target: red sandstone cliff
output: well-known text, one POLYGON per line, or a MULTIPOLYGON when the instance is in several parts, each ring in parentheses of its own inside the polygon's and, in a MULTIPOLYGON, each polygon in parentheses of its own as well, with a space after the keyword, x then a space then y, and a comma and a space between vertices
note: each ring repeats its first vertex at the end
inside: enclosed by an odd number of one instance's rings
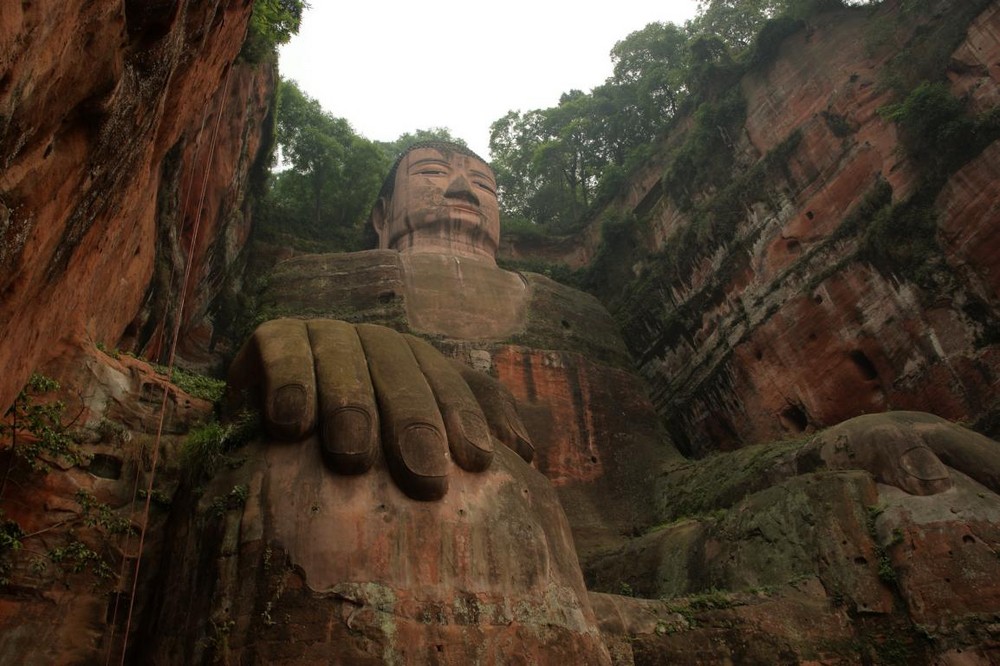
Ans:
MULTIPOLYGON (((1000 407, 996 390, 1000 367, 996 335, 1000 314, 998 271, 1000 144, 994 142, 948 175, 943 184, 929 185, 928 160, 911 158, 895 124, 878 111, 901 99, 890 80, 923 66, 918 60, 938 51, 951 93, 965 102, 965 118, 974 119, 997 107, 1000 72, 1000 4, 963 5, 964 20, 951 2, 930 2, 918 10, 896 3, 819 15, 784 40, 774 61, 751 69, 738 86, 745 114, 718 149, 733 152, 733 168, 683 201, 668 187, 671 162, 684 147, 696 120, 680 120, 650 163, 633 177, 609 212, 635 220, 599 257, 600 225, 595 223, 575 244, 548 244, 537 256, 575 266, 596 260, 600 295, 615 315, 678 445, 696 454, 781 438, 833 425, 855 415, 892 409, 916 409, 976 424, 994 434, 1000 407), (936 194, 924 209, 934 222, 928 240, 934 249, 903 268, 872 253, 872 244, 883 242, 882 254, 905 254, 921 231, 910 218, 890 213, 929 194, 936 194), (878 227, 880 214, 902 228, 878 227)), ((507 253, 524 256, 525 248, 513 247, 507 253)))
MULTIPOLYGON (((825 17, 786 41, 779 61, 742 81, 747 104, 745 130, 735 142, 744 170, 798 131, 799 139, 787 156, 788 174, 767 177, 768 196, 749 205, 734 241, 697 256, 693 271, 674 282, 656 281, 641 296, 626 329, 661 408, 693 451, 730 446, 833 423, 863 411, 908 406, 973 418, 991 413, 996 350, 979 336, 996 308, 996 143, 953 174, 937 196, 939 240, 957 277, 957 290, 940 295, 855 256, 856 238, 835 235, 850 209, 870 191, 880 171, 899 202, 916 188, 918 168, 899 153, 894 127, 873 112, 890 99, 874 79, 888 55, 868 55, 857 33, 863 15, 825 17), (970 294, 987 304, 985 316, 969 314, 970 294), (852 131, 838 137, 828 120, 836 114, 852 131)), ((111 3, 22 5, 17 16, 3 14, 0 158, 0 276, 5 404, 32 370, 78 340, 113 344, 125 333, 156 352, 170 323, 157 310, 172 299, 208 175, 188 321, 197 323, 247 230, 241 194, 266 107, 267 74, 234 64, 249 8, 242 3, 148 3, 142 16, 111 3), (216 111, 226 108, 214 157, 209 159, 216 111)), ((983 584, 996 561, 995 520, 981 528, 969 518, 905 513, 924 498, 900 498, 881 519, 865 513, 890 493, 865 474, 803 476, 747 499, 722 518, 674 523, 644 535, 606 570, 618 582, 649 568, 640 561, 665 544, 655 563, 699 568, 671 579, 750 586, 748 571, 802 575, 795 604, 775 603, 763 592, 684 606, 595 596, 603 623, 632 637, 622 646, 638 660, 717 661, 730 658, 769 663, 798 657, 850 662, 859 650, 850 622, 863 626, 899 602, 879 580, 877 543, 890 550, 915 620, 925 627, 952 613, 989 613, 997 593, 983 584), (794 548, 774 565, 775 533, 794 548), (918 549, 939 571, 905 562, 918 549), (844 579, 845 589, 825 588, 819 583, 844 579), (931 533, 947 519, 950 529, 942 538, 931 533), (891 528, 898 526, 906 541, 898 544, 891 528)), ((103 435, 92 447, 102 465, 50 475, 21 499, 48 512, 9 513, 32 531, 78 511, 73 492, 82 486, 124 513, 131 508, 130 474, 143 471, 163 385, 135 361, 94 357, 63 361, 69 385, 90 387, 88 409, 124 425, 132 444, 103 435)), ((25 564, 18 588, 0 602, 6 657, 72 661, 105 652, 108 598, 90 591, 82 575, 67 589, 58 581, 35 578, 25 564)), ((590 395, 615 394, 616 384, 576 369, 573 359, 526 354, 502 357, 498 371, 526 397, 541 387, 565 408, 545 425, 566 431, 565 445, 540 462, 558 480, 570 480, 563 459, 585 474, 602 472, 606 452, 588 439, 583 460, 571 436, 591 429, 590 395)), ((659 187, 664 161, 684 135, 669 138, 659 163, 633 181, 621 205, 648 219, 639 239, 648 256, 621 262, 624 278, 612 275, 607 292, 632 288, 627 278, 649 276, 655 257, 692 223, 659 187)), ((976 20, 953 56, 952 89, 970 93, 974 110, 995 104, 998 18, 995 4, 976 20)), ((167 452, 176 451, 179 430, 207 408, 170 389, 167 452)), ((275 634, 267 598, 251 619, 275 634)), ((309 600, 291 573, 285 601, 309 600)), ((235 531, 240 513, 210 505, 235 531)), ((215 572, 195 566, 182 569, 195 582, 215 572)), ((239 487, 220 476, 216 501, 239 487)), ((295 631, 325 626, 307 612, 295 631)), ((955 643, 992 645, 993 637, 976 635, 955 643)), ((231 570, 228 587, 255 580, 231 570)), ((210 623, 224 645, 227 625, 210 623)), ((756 466, 729 464, 753 477, 756 466)), ((271 550, 258 553, 266 573, 271 550)), ((932 506, 952 515, 949 503, 932 506)))
POLYGON ((207 2, 105 2, 15 2, 0 15, 0 244, 0 362, 0 408, 5 409, 32 371, 59 355, 67 344, 99 342, 114 347, 133 321, 132 337, 156 354, 175 314, 164 309, 175 306, 195 220, 201 220, 184 320, 187 325, 201 318, 245 240, 250 226, 244 202, 248 172, 261 145, 274 75, 272 68, 237 63, 252 5, 245 0, 214 0, 207 2))
MULTIPOLYGON (((127 611, 127 600, 144 503, 136 488, 150 481, 152 444, 159 425, 161 397, 167 397, 160 467, 175 468, 181 441, 192 423, 208 418, 212 405, 184 394, 137 360, 100 354, 94 347, 126 344, 153 357, 164 354, 175 320, 182 319, 182 343, 190 353, 204 347, 206 312, 236 266, 251 227, 247 197, 254 169, 266 168, 275 73, 272 64, 254 65, 238 60, 252 7, 250 0, 160 1, 63 0, 7 3, 0 12, 0 341, 0 410, 5 411, 32 371, 39 369, 62 380, 75 442, 84 455, 74 463, 52 458, 50 474, 34 474, 17 462, 5 434, 3 526, 23 530, 24 549, 5 546, 4 595, 0 602, 0 661, 7 663, 78 663, 117 653, 127 611), (80 493, 88 494, 133 530, 125 540, 89 519, 80 493), (90 564, 55 565, 61 549, 81 547, 90 564), (176 311, 191 246, 191 272, 183 316, 176 311), (106 632, 111 617, 116 619, 117 637, 106 632), (108 580, 95 575, 110 566, 108 580)), ((152 572, 166 513, 154 506, 144 553, 145 574, 152 572)), ((177 477, 160 471, 154 494, 168 505, 177 477)))

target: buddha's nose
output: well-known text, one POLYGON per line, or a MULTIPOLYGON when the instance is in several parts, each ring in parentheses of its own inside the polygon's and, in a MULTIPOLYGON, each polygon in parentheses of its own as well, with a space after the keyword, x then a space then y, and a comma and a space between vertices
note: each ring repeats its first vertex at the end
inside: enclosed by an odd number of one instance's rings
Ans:
POLYGON ((445 197, 449 198, 462 200, 479 207, 480 202, 473 190, 471 185, 464 175, 458 174, 450 183, 445 193, 445 197))

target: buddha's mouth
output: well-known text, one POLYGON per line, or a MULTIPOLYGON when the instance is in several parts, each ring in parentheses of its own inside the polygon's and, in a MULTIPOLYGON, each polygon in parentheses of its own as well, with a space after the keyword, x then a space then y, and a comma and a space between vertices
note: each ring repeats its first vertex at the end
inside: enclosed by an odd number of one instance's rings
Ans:
POLYGON ((461 204, 448 204, 435 209, 427 215, 414 216, 411 221, 417 227, 432 226, 442 224, 448 224, 453 225, 457 223, 463 226, 471 225, 476 226, 485 226, 487 222, 487 217, 481 209, 471 204, 459 203, 461 204))
POLYGON ((463 211, 471 213, 478 215, 482 215, 482 211, 477 207, 473 206, 469 204, 448 204, 445 208, 449 210, 456 210, 463 211))

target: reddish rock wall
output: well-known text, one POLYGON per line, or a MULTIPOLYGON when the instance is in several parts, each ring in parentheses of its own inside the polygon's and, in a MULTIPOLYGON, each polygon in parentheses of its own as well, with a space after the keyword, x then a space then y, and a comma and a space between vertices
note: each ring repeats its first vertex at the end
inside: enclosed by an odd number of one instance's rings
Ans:
MULTIPOLYGON (((764 192, 748 202, 735 230, 717 230, 673 265, 661 259, 700 221, 665 194, 657 176, 685 135, 682 127, 664 143, 656 163, 637 174, 616 205, 644 221, 634 229, 635 243, 618 249, 624 266, 611 269, 603 296, 624 329, 624 337, 652 388, 653 400, 681 447, 696 454, 774 439, 829 426, 858 414, 891 409, 917 409, 995 429, 1000 407, 994 387, 1000 368, 995 338, 1000 314, 998 171, 1000 148, 994 143, 950 176, 933 203, 937 246, 921 278, 871 258, 866 232, 878 207, 899 204, 922 192, 927 166, 910 160, 893 124, 877 112, 897 98, 885 83, 891 60, 905 47, 948 32, 945 3, 922 14, 887 3, 874 13, 864 10, 822 14, 784 41, 775 61, 752 71, 741 81, 747 112, 740 137, 734 141, 734 180, 767 162, 766 156, 782 150, 779 168, 764 168, 753 185, 764 192), (878 190, 887 197, 865 215, 859 212, 878 190)), ((983 113, 997 104, 997 57, 1000 11, 994 2, 973 20, 946 68, 953 94, 967 96, 969 114, 983 113)), ((716 190, 699 193, 698 201, 710 201, 716 190)))
POLYGON ((533 464, 554 484, 573 528, 576 548, 584 568, 595 553, 618 547, 631 535, 641 531, 656 521, 654 506, 648 499, 656 473, 677 454, 665 443, 652 406, 633 373, 591 361, 579 353, 506 346, 494 351, 491 362, 500 381, 511 390, 518 403, 518 409, 537 449, 533 464))
MULTIPOLYGON (((165 273, 164 286, 188 244, 201 193, 209 173, 192 286, 194 297, 185 320, 202 314, 223 269, 246 234, 246 220, 239 219, 246 172, 259 143, 272 72, 233 64, 244 38, 251 5, 243 0, 215 0, 201 3, 59 2, 15 3, 0 22, 0 197, 0 337, 6 342, 0 350, 0 409, 5 409, 33 369, 54 357, 60 340, 75 339, 115 345, 148 298, 155 272, 165 273), (210 158, 215 119, 224 107, 225 118, 210 158), (164 236, 177 238, 173 246, 161 243, 164 236)), ((149 311, 139 320, 162 330, 163 313, 149 311)), ((176 294, 159 297, 174 302, 176 294)))
POLYGON ((30 470, 6 445, 1 453, 3 526, 8 531, 15 520, 22 530, 19 549, 4 547, 0 567, 4 581, 0 589, 0 662, 21 664, 118 662, 130 603, 140 528, 147 525, 134 617, 138 617, 149 595, 147 582, 158 566, 168 507, 179 480, 180 451, 190 425, 210 418, 212 405, 181 392, 146 363, 127 356, 116 359, 91 347, 86 350, 66 348, 43 372, 64 377, 65 419, 80 461, 44 457, 53 464, 47 473, 30 470), (161 445, 152 501, 147 520, 143 490, 153 481, 152 460, 155 441, 161 445), (100 522, 96 511, 85 509, 81 493, 104 505, 100 522), (109 527, 116 520, 132 527, 127 535, 109 527), (91 552, 85 557, 74 557, 68 549, 83 546, 91 552), (163 406, 163 435, 156 439, 163 406))
MULTIPOLYGON (((245 242, 250 223, 245 204, 249 174, 265 139, 274 80, 273 67, 237 63, 252 5, 246 0, 155 2, 70 1, 16 3, 0 12, 0 334, 0 412, 5 411, 33 369, 60 378, 79 462, 58 461, 49 475, 34 474, 15 462, 6 443, 0 462, 10 480, 3 490, 3 516, 24 528, 24 549, 4 551, 4 594, 0 604, 0 661, 15 663, 73 663, 102 660, 119 649, 131 586, 130 565, 119 581, 119 565, 135 563, 137 532, 125 540, 88 518, 78 493, 85 490, 137 530, 145 506, 135 487, 147 481, 163 395, 167 395, 160 467, 144 555, 144 576, 155 570, 167 505, 177 482, 177 453, 187 428, 210 415, 212 406, 180 392, 138 360, 99 353, 96 342, 113 349, 128 331, 127 344, 161 355, 177 315, 166 308, 176 306, 196 218, 201 217, 181 334, 192 341, 245 242), (72 544, 86 544, 100 561, 56 563, 53 553, 72 544), (95 575, 99 563, 113 572, 107 580, 95 575)), ((141 581, 136 614, 148 596, 141 581)))
POLYGON ((236 63, 228 74, 228 89, 216 91, 197 128, 184 130, 164 160, 159 183, 157 225, 157 261, 152 282, 141 309, 128 330, 127 344, 134 344, 151 358, 165 358, 182 288, 181 283, 195 225, 199 221, 198 236, 184 299, 185 304, 180 335, 180 353, 189 361, 203 360, 213 332, 209 309, 244 252, 251 227, 248 193, 256 169, 267 168, 267 164, 256 164, 269 138, 275 77, 273 68, 236 63))

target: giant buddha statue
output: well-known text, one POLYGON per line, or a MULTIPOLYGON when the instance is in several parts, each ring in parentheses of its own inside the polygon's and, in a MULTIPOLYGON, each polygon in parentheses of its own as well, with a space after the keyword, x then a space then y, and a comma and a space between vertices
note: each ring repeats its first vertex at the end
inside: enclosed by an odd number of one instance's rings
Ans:
MULTIPOLYGON (((328 398, 321 387, 327 354, 333 367, 346 367, 337 352, 348 348, 344 342, 324 342, 315 327, 330 328, 327 317, 358 324, 377 324, 425 339, 453 361, 479 399, 498 439, 533 464, 555 485, 572 524, 578 548, 593 553, 621 544, 623 535, 640 531, 655 520, 651 506, 634 489, 649 486, 663 459, 680 458, 666 441, 641 383, 637 382, 625 347, 609 314, 594 297, 535 274, 509 271, 497 266, 495 257, 499 240, 499 213, 493 169, 466 148, 451 143, 417 144, 400 157, 388 175, 370 215, 380 249, 353 253, 298 256, 277 266, 263 297, 265 310, 284 316, 261 327, 234 365, 233 382, 244 387, 257 380, 263 384, 272 436, 291 440, 317 430, 333 472, 358 473, 365 465, 332 460, 354 446, 341 437, 365 439, 379 431, 372 394, 340 413, 366 425, 339 429, 326 411, 352 401, 343 396, 328 398)), ((410 497, 437 498, 445 493, 450 464, 445 461, 444 431, 436 426, 414 430, 438 443, 424 442, 421 474, 394 464, 393 478, 410 497)), ((361 326, 360 344, 342 353, 362 365, 371 328, 361 326)), ((465 410, 467 431, 486 432, 477 416, 465 410)), ((462 467, 464 457, 453 440, 448 454, 462 467)), ((366 455, 351 456, 371 462, 372 442, 363 444, 366 455)), ((388 455, 397 445, 382 441, 388 455)))
POLYGON ((240 452, 246 462, 215 477, 174 524, 162 576, 174 589, 146 614, 148 642, 138 650, 150 659, 189 664, 218 658, 243 663, 617 663, 713 660, 755 640, 757 664, 815 652, 804 626, 824 627, 830 640, 857 640, 855 617, 899 613, 946 631, 960 597, 969 617, 1000 608, 997 558, 980 557, 1000 548, 1000 462, 994 442, 929 415, 903 413, 862 417, 810 438, 745 449, 696 462, 680 455, 665 436, 609 314, 594 298, 539 275, 504 270, 496 265, 499 225, 495 178, 487 163, 460 145, 431 143, 411 147, 394 165, 370 214, 380 248, 358 253, 298 256, 276 266, 262 300, 276 317, 260 326, 232 364, 231 383, 259 395, 268 438, 240 452), (729 628, 684 643, 680 634, 700 631, 660 597, 680 597, 713 589, 742 591, 773 589, 767 624, 758 612, 731 610, 729 628), (947 566, 913 566, 952 546, 961 575, 979 582, 979 596, 944 591, 947 566), (878 576, 886 566, 899 571, 893 588, 878 576))

